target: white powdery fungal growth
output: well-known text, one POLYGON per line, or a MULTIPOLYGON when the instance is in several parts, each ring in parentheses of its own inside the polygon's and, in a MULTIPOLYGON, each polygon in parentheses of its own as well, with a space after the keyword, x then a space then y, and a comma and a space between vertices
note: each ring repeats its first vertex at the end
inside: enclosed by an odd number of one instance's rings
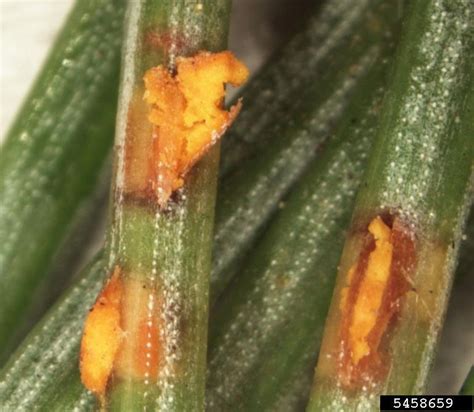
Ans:
MULTIPOLYGON (((443 142, 449 142, 450 136, 446 136, 447 124, 458 121, 454 94, 458 91, 453 85, 462 84, 462 59, 465 59, 464 44, 458 39, 468 35, 469 27, 446 9, 444 0, 435 0, 430 6, 432 29, 425 31, 420 43, 417 47, 421 54, 416 66, 410 74, 408 92, 405 96, 402 109, 397 115, 396 126, 390 139, 391 145, 385 148, 400 156, 400 161, 394 160, 386 164, 383 172, 388 188, 382 195, 383 205, 397 210, 401 204, 410 221, 430 224, 436 217, 436 211, 427 209, 426 200, 432 197, 437 187, 439 173, 433 173, 434 169, 441 167, 439 161, 443 153, 443 142), (414 180, 418 183, 411 185, 407 183, 414 180), (425 125, 426 133, 422 131, 425 125), (420 176, 425 178, 420 181, 420 176)), ((465 13, 472 14, 472 6, 469 1, 455 0, 458 5, 464 5, 465 13)))

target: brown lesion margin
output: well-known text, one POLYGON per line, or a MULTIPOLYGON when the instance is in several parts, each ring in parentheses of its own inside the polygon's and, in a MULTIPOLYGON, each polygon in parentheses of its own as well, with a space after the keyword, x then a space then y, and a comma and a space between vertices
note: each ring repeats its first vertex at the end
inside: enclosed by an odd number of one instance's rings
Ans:
MULTIPOLYGON (((182 189, 184 180, 195 165, 222 136, 238 115, 242 104, 240 100, 227 111, 223 108, 225 89, 217 94, 215 87, 210 96, 216 95, 217 100, 210 103, 205 89, 176 81, 178 74, 175 70, 164 70, 163 66, 157 66, 146 71, 144 79, 146 88, 137 91, 129 105, 125 143, 123 148, 125 174, 124 187, 117 189, 123 192, 123 202, 137 204, 148 209, 172 212, 174 206, 182 202, 184 197, 182 189), (205 97, 202 101, 203 107, 210 107, 199 114, 207 113, 208 117, 196 118, 192 127, 184 123, 184 114, 192 100, 194 105, 198 99, 185 96, 186 90, 200 91, 205 97), (207 141, 202 141, 202 135, 196 135, 196 143, 202 147, 189 153, 186 148, 190 140, 183 140, 182 133, 188 133, 191 140, 191 129, 195 126, 205 125, 209 128, 207 141), (169 139, 176 132, 176 139, 169 139)), ((195 73, 195 79, 212 81, 198 74, 207 72, 216 83, 239 85, 248 77, 248 70, 228 51, 217 53, 201 52, 190 58, 179 58, 178 65, 183 64, 187 73, 195 73)), ((190 114, 197 115, 191 108, 190 114)))
POLYGON ((353 362, 352 353, 349 342, 349 330, 354 313, 356 303, 368 264, 370 254, 375 250, 375 238, 367 229, 372 219, 367 219, 364 224, 360 224, 352 236, 363 236, 361 251, 347 292, 345 304, 341 314, 342 318, 340 333, 341 348, 338 366, 339 381, 346 387, 359 388, 372 383, 381 381, 388 373, 391 363, 389 346, 390 338, 399 318, 404 296, 409 292, 414 290, 411 277, 416 264, 416 237, 411 224, 398 214, 392 212, 384 211, 378 215, 391 230, 392 258, 389 274, 378 313, 375 325, 367 336, 370 352, 356 363, 353 362))

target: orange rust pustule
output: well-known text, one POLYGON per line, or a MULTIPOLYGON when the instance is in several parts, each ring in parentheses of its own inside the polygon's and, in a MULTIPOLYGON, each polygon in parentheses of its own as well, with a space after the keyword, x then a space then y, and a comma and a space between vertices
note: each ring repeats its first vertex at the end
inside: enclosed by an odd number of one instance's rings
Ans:
POLYGON ((241 106, 240 101, 228 111, 222 109, 223 100, 225 95, 225 82, 238 86, 248 78, 248 69, 229 52, 214 53, 201 52, 193 57, 176 59, 176 73, 172 73, 165 67, 159 66, 148 69, 144 76, 145 92, 141 103, 138 95, 133 98, 129 108, 127 134, 125 144, 125 192, 155 200, 161 206, 165 206, 172 193, 183 186, 186 174, 219 139, 237 116, 241 106))
POLYGON ((159 312, 161 307, 156 290, 146 285, 141 281, 123 276, 117 266, 112 276, 100 293, 86 320, 81 344, 80 361, 81 380, 86 388, 93 392, 103 401, 107 386, 112 376, 127 379, 156 379, 162 357, 162 347, 160 333, 162 319, 159 312))
MULTIPOLYGON (((366 276, 370 257, 376 249, 376 240, 371 233, 367 233, 358 260, 351 270, 353 270, 349 284, 344 293, 344 298, 341 307, 342 322, 341 331, 341 356, 339 366, 339 377, 342 384, 348 387, 359 387, 369 382, 373 383, 383 379, 389 369, 390 361, 388 350, 389 334, 395 324, 401 308, 401 299, 411 288, 409 277, 416 263, 415 246, 413 235, 400 218, 396 217, 390 220, 391 228, 384 222, 383 223, 390 231, 389 241, 391 246, 391 258, 388 275, 384 284, 382 298, 377 310, 374 325, 364 339, 368 347, 368 353, 360 358, 354 356, 353 338, 351 341, 351 333, 355 323, 354 318, 361 291, 361 286, 366 276)), ((379 292, 382 284, 375 284, 379 292)), ((364 318, 364 314, 358 314, 360 318, 364 318)), ((367 314, 369 319, 374 314, 367 314)), ((371 224, 377 219, 383 220, 378 217, 371 222, 371 224)))
POLYGON ((117 266, 112 276, 102 290, 89 313, 85 322, 80 351, 80 366, 81 380, 86 388, 100 396, 105 393, 108 380, 113 368, 114 361, 121 342, 123 335, 120 324, 121 317, 120 308, 123 291, 123 287, 119 275, 120 271, 117 266))

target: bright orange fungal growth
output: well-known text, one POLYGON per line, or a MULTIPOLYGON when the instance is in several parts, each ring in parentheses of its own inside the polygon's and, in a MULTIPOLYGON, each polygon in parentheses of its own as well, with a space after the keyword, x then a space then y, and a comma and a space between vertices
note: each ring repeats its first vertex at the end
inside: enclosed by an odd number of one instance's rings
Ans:
POLYGON ((112 375, 127 379, 157 379, 159 367, 162 357, 162 347, 160 333, 162 322, 160 314, 161 302, 158 294, 154 288, 134 278, 129 274, 125 278, 118 267, 99 295, 86 320, 81 344, 80 363, 81 377, 83 384, 103 401, 109 379, 112 375))
MULTIPOLYGON (((126 151, 133 152, 141 157, 136 167, 129 167, 134 157, 126 154, 129 165, 126 164, 126 187, 127 191, 151 193, 155 196, 161 206, 165 205, 172 193, 183 185, 185 176, 194 164, 201 158, 226 130, 237 115, 241 106, 240 101, 228 111, 222 109, 225 92, 224 84, 228 83, 237 86, 243 83, 248 77, 248 69, 231 53, 227 51, 218 53, 201 52, 191 58, 178 58, 176 64, 176 75, 171 74, 164 66, 150 68, 144 75, 145 88, 144 99, 148 107, 148 119, 152 126, 151 136, 147 135, 141 143, 142 148, 139 152, 128 141, 126 151), (146 177, 140 172, 139 167, 147 173, 146 177)), ((129 124, 137 116, 136 111, 141 112, 136 107, 132 107, 129 113, 129 124)), ((133 130, 138 126, 130 125, 128 129, 133 130)), ((136 136, 130 136, 137 143, 136 136)), ((140 106, 137 101, 133 105, 140 106)))
POLYGON ((390 324, 399 310, 399 299, 410 289, 406 277, 413 266, 415 253, 413 239, 398 218, 395 218, 392 227, 386 224, 381 217, 377 216, 368 225, 369 241, 363 248, 358 260, 347 272, 347 282, 348 286, 342 289, 339 307, 343 317, 343 323, 341 334, 343 349, 341 361, 341 379, 346 384, 351 385, 363 378, 370 379, 376 378, 385 372, 388 363, 383 361, 383 355, 379 348, 390 324))
POLYGON ((108 379, 112 370, 114 361, 122 339, 123 334, 120 325, 120 319, 121 317, 120 308, 123 290, 122 283, 119 277, 119 270, 117 266, 112 276, 103 289, 98 297, 85 322, 80 351, 80 365, 81 379, 84 385, 91 391, 99 395, 104 395, 108 379))
POLYGON ((375 249, 370 253, 367 266, 364 277, 361 282, 358 294, 353 311, 353 316, 351 324, 349 328, 349 344, 352 350, 352 361, 355 365, 365 356, 370 353, 370 349, 368 341, 369 334, 375 326, 389 275, 392 260, 393 246, 391 242, 391 229, 384 223, 380 217, 376 217, 369 225, 369 233, 371 233, 375 241, 375 249))

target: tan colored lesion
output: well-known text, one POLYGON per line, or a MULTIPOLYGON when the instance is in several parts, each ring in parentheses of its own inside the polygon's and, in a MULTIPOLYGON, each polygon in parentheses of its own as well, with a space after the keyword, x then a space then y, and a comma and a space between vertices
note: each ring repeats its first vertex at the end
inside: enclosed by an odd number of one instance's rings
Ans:
POLYGON ((156 379, 162 359, 163 346, 160 336, 163 321, 160 315, 162 305, 158 293, 155 288, 135 278, 130 274, 126 276, 117 265, 112 275, 100 293, 85 322, 81 344, 80 357, 80 365, 81 379, 85 387, 98 396, 103 402, 107 388, 112 376, 124 379, 142 380, 147 379, 156 379))
POLYGON ((222 108, 225 94, 225 82, 236 86, 240 85, 248 78, 248 69, 227 50, 219 53, 202 52, 191 58, 178 58, 176 62, 176 75, 163 66, 151 67, 144 75, 144 89, 143 96, 138 95, 134 97, 130 106, 125 151, 125 191, 142 197, 155 198, 160 206, 164 206, 173 192, 183 186, 185 177, 193 166, 223 134, 237 116, 241 106, 240 101, 228 111, 222 108))
POLYGON ((346 276, 346 285, 340 292, 339 308, 342 320, 341 333, 341 353, 339 373, 342 382, 347 385, 354 385, 363 378, 378 379, 386 372, 390 360, 386 358, 386 351, 382 347, 399 312, 402 297, 411 289, 409 274, 414 269, 415 253, 413 236, 401 220, 396 216, 390 224, 377 215, 368 225, 366 238, 358 259, 349 269, 346 276))
POLYGON ((117 354, 114 366, 114 374, 120 378, 141 380, 148 379, 156 380, 163 357, 163 344, 160 332, 163 328, 162 308, 163 304, 160 295, 152 285, 147 285, 140 281, 132 278, 124 279, 125 292, 122 302, 122 327, 126 334, 117 354))

